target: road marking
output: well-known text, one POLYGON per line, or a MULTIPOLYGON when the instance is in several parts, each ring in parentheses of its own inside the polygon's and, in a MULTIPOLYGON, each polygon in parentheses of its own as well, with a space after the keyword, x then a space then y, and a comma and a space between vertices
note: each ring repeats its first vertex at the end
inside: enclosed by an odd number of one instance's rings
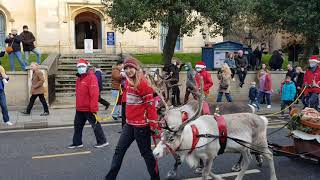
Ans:
MULTIPOLYGON (((239 172, 229 172, 231 173, 220 174, 216 174, 223 178, 235 176, 237 176, 239 172)), ((252 170, 248 170, 244 173, 247 174, 251 174, 260 173, 261 171, 257 169, 250 169, 252 170)), ((202 180, 202 177, 195 177, 197 178, 193 178, 185 179, 186 180, 202 180)), ((213 178, 209 177, 208 177, 209 180, 213 178)))
POLYGON ((84 151, 82 152, 69 153, 59 154, 47 155, 37 156, 33 156, 32 159, 42 159, 53 158, 60 157, 71 156, 80 155, 89 154, 92 152, 90 151, 84 151))
MULTIPOLYGON (((49 128, 33 129, 26 129, 10 130, 4 130, 0 131, 0 134, 8 133, 25 132, 29 132, 46 131, 55 130, 68 129, 72 129, 75 127, 71 126, 67 126, 63 127, 55 127, 49 128)), ((115 126, 120 125, 120 123, 117 123, 113 124, 100 124, 105 127, 108 126, 115 126)), ((91 125, 85 125, 86 129, 88 127, 91 127, 91 125)))

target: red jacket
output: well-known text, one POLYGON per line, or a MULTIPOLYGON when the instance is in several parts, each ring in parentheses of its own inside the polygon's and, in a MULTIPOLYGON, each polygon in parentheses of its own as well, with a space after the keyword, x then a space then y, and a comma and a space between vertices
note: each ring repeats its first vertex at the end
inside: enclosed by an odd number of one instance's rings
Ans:
POLYGON ((271 74, 267 73, 265 78, 264 89, 266 91, 271 91, 272 89, 272 85, 271 74))
POLYGON ((88 74, 84 74, 77 78, 76 85, 76 109, 77 111, 86 112, 91 112, 95 113, 98 112, 98 108, 99 90, 98 82, 96 77, 92 70, 87 73, 88 74))
POLYGON ((144 127, 148 125, 147 119, 148 120, 158 121, 158 117, 153 96, 153 90, 148 84, 146 80, 142 79, 136 91, 132 86, 130 86, 128 82, 126 82, 126 119, 127 123, 133 126, 138 127, 144 127))
MULTIPOLYGON (((305 85, 309 85, 312 86, 313 82, 314 79, 315 81, 319 86, 320 84, 320 67, 316 67, 318 68, 313 73, 309 68, 306 72, 304 76, 304 83, 305 85)), ((304 95, 306 95, 306 96, 310 93, 320 93, 320 88, 314 87, 307 87, 305 91, 304 90, 304 95)))
POLYGON ((211 87, 213 87, 213 82, 211 76, 206 70, 202 70, 202 71, 197 73, 195 77, 196 82, 198 87, 200 87, 200 76, 203 77, 204 85, 204 91, 207 95, 208 94, 211 87))

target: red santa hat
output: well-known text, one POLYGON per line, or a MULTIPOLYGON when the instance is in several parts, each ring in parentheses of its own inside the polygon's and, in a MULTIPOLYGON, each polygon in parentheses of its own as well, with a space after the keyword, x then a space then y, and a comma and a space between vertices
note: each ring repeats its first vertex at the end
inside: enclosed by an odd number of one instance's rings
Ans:
POLYGON ((91 64, 86 60, 82 58, 78 60, 80 61, 77 62, 77 67, 82 66, 88 67, 87 66, 91 64))
POLYGON ((196 63, 195 67, 197 68, 197 67, 202 69, 206 68, 206 66, 204 62, 202 61, 200 61, 196 63))
POLYGON ((309 58, 309 62, 313 62, 320 63, 320 62, 317 56, 312 56, 309 58))

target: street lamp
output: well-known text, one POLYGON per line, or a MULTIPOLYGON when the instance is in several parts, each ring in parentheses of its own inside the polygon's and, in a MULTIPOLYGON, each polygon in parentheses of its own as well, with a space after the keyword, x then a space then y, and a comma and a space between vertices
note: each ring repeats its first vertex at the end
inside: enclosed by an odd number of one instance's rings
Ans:
POLYGON ((248 35, 245 37, 246 41, 247 39, 249 43, 248 44, 248 45, 251 49, 253 41, 253 40, 257 38, 253 35, 251 30, 249 30, 248 35))

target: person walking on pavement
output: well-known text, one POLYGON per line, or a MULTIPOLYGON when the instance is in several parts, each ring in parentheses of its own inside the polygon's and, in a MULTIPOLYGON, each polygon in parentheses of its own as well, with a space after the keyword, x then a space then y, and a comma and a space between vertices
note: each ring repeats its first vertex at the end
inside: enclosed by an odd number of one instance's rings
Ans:
MULTIPOLYGON (((3 119, 4 123, 9 126, 12 126, 13 124, 14 123, 10 122, 9 117, 7 105, 6 100, 6 96, 4 90, 5 84, 8 83, 9 77, 6 75, 5 70, 1 64, 1 60, 0 62, 0 95, 0 103, 3 119)), ((0 53, 0 57, 3 57, 5 53, 5 52, 4 48, 0 53)))
POLYGON ((237 55, 236 62, 237 70, 239 78, 240 83, 239 85, 242 89, 243 84, 244 84, 247 72, 248 62, 247 58, 244 55, 243 50, 239 50, 238 53, 238 57, 237 55))
POLYGON ((226 98, 228 102, 232 102, 232 99, 230 95, 231 75, 232 74, 230 69, 228 65, 229 64, 224 63, 221 68, 221 71, 218 72, 219 87, 218 92, 217 102, 221 102, 223 94, 225 94, 226 98))
POLYGON ((192 93, 195 91, 196 84, 195 79, 196 72, 193 70, 192 65, 189 61, 184 67, 187 72, 186 90, 184 101, 184 103, 185 105, 188 101, 190 93, 192 94, 194 99, 197 99, 196 94, 192 93))
POLYGON ((29 103, 26 110, 27 111, 21 112, 26 115, 30 115, 32 109, 35 101, 38 96, 44 108, 44 112, 39 116, 45 116, 49 115, 49 110, 44 96, 44 92, 45 90, 43 85, 45 80, 44 81, 44 76, 42 72, 39 70, 39 66, 37 63, 33 62, 34 63, 31 63, 32 74, 32 78, 31 95, 29 103))
POLYGON ((206 99, 208 97, 210 92, 209 92, 211 87, 213 87, 213 82, 211 76, 206 70, 206 66, 203 61, 196 62, 195 69, 197 73, 195 77, 196 82, 198 89, 200 86, 201 82, 200 80, 202 76, 204 82, 204 86, 203 88, 204 94, 206 99))
POLYGON ((26 25, 23 26, 23 31, 20 35, 23 47, 23 49, 25 57, 26 62, 29 62, 30 52, 34 52, 32 53, 36 54, 37 59, 36 60, 38 64, 41 64, 41 54, 38 48, 36 48, 34 44, 35 40, 33 33, 28 30, 28 26, 26 25))
POLYGON ((112 92, 111 90, 112 96, 116 104, 115 105, 113 109, 112 116, 112 117, 114 120, 118 120, 118 119, 121 114, 121 101, 120 97, 121 89, 121 82, 122 80, 121 71, 123 67, 123 61, 121 60, 119 60, 113 68, 112 71, 112 76, 111 74, 112 82, 112 92))
POLYGON ((127 122, 124 126, 114 154, 110 169, 105 178, 105 180, 115 180, 121 167, 122 162, 126 152, 134 140, 136 140, 139 149, 142 157, 143 157, 147 166, 148 171, 152 180, 160 180, 158 167, 156 160, 152 154, 151 143, 151 131, 157 132, 158 126, 158 117, 153 96, 154 91, 148 84, 147 80, 144 77, 140 67, 139 63, 136 59, 132 58, 127 58, 124 63, 124 67, 127 77, 126 94, 127 98, 126 111, 126 118, 127 122))
POLYGON ((18 61, 23 71, 24 70, 25 72, 27 64, 22 58, 21 47, 20 42, 21 44, 21 38, 18 34, 17 36, 17 29, 12 29, 11 32, 7 38, 5 39, 5 43, 9 44, 8 45, 7 49, 9 48, 10 48, 10 52, 7 50, 7 52, 9 55, 10 65, 10 69, 11 71, 15 71, 15 66, 14 57, 15 55, 18 59, 18 61))
POLYGON ((104 74, 100 68, 101 67, 97 64, 96 63, 94 70, 95 70, 95 74, 97 78, 99 87, 99 100, 98 102, 103 105, 105 106, 105 110, 107 110, 109 108, 110 104, 110 103, 101 97, 101 92, 103 89, 103 80, 104 74))
POLYGON ((78 148, 83 148, 82 137, 82 132, 85 124, 87 120, 88 120, 94 131, 97 143, 94 147, 98 148, 103 147, 109 145, 105 136, 101 125, 96 119, 95 115, 98 111, 99 89, 98 82, 96 77, 93 71, 88 68, 89 63, 84 59, 80 59, 77 63, 77 71, 78 71, 77 75, 78 77, 76 81, 76 112, 74 122, 74 128, 73 143, 67 148, 71 149, 78 148))
POLYGON ((271 75, 268 69, 267 68, 266 64, 262 64, 262 68, 258 73, 258 77, 257 77, 259 81, 259 94, 258 99, 259 103, 262 102, 263 98, 266 97, 267 103, 267 108, 270 109, 271 109, 271 102, 272 86, 272 82, 271 75))

